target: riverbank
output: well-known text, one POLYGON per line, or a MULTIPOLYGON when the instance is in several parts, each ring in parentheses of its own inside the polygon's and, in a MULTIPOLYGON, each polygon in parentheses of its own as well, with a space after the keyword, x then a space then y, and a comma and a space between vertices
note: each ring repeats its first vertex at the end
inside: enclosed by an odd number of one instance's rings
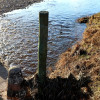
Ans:
POLYGON ((5 67, 0 63, 0 100, 7 100, 6 99, 7 91, 6 93, 7 89, 7 79, 8 73, 5 67), (1 99, 1 98, 2 98, 3 99, 1 99))
POLYGON ((27 7, 27 6, 37 2, 43 1, 41 0, 0 0, 0 15, 4 13, 9 12, 16 9, 21 9, 27 7))
MULTIPOLYGON (((89 79, 92 81, 86 85, 90 88, 85 87, 87 86, 82 86, 81 89, 85 94, 89 94, 90 97, 87 99, 84 100, 100 100, 100 13, 97 14, 93 15, 92 15, 87 22, 89 22, 85 25, 87 25, 87 27, 84 32, 83 35, 83 39, 76 44, 71 48, 70 48, 60 56, 60 58, 56 64, 55 70, 49 75, 49 78, 54 79, 52 78, 57 78, 58 76, 62 78, 67 78, 71 73, 77 80, 81 79, 82 83, 87 83, 85 82, 89 79), (87 80, 83 80, 84 76, 86 79, 87 80)), ((81 100, 83 100, 82 98, 81 100)))

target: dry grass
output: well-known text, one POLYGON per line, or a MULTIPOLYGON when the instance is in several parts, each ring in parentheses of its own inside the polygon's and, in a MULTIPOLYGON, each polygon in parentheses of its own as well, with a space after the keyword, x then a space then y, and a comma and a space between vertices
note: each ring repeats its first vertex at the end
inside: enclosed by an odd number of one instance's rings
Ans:
POLYGON ((90 76, 93 82, 92 81, 90 87, 91 87, 94 94, 89 100, 100 100, 100 13, 94 15, 89 18, 89 22, 87 23, 87 27, 83 34, 83 39, 80 41, 70 49, 68 50, 60 56, 60 58, 56 65, 56 67, 54 71, 54 72, 51 73, 49 77, 52 78, 56 78, 59 74, 59 76, 64 78, 68 77, 69 73, 71 73, 75 76, 74 77, 78 79, 81 75, 86 76, 90 76))

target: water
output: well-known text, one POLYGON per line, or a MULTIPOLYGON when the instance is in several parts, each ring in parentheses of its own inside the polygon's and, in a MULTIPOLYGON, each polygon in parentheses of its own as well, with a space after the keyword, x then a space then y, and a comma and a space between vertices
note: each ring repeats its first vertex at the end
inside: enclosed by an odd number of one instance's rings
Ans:
POLYGON ((5 63, 8 67, 13 64, 15 64, 19 65, 22 69, 23 73, 27 73, 27 75, 29 75, 35 72, 37 68, 37 60, 38 42, 39 26, 38 19, 38 15, 41 10, 44 10, 49 11, 49 28, 48 47, 48 53, 47 66, 54 66, 60 54, 70 47, 75 43, 82 38, 82 34, 85 28, 86 28, 85 24, 77 24, 75 20, 80 17, 90 15, 96 13, 100 11, 98 8, 100 7, 100 3, 99 0, 45 0, 45 1, 38 3, 32 4, 34 5, 29 6, 24 9, 15 10, 11 12, 6 13, 2 16, 0 18, 0 48, 1 48, 0 52, 0 56, 1 58, 5 63))

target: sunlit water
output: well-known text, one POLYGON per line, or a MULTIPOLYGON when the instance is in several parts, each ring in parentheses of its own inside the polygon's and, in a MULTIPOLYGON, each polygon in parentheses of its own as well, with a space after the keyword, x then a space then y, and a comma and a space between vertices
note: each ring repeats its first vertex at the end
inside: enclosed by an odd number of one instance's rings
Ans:
POLYGON ((96 13, 100 11, 100 1, 98 0, 45 0, 44 2, 36 3, 24 9, 16 10, 6 13, 2 16, 0 18, 0 56, 3 61, 4 59, 4 61, 8 67, 13 63, 18 65, 22 68, 23 72, 30 73, 28 74, 34 73, 37 67, 37 58, 38 44, 39 24, 39 20, 38 16, 40 11, 43 10, 49 11, 49 28, 48 47, 48 53, 47 66, 54 66, 60 54, 70 47, 75 43, 82 38, 82 34, 86 26, 83 24, 79 25, 81 24, 76 23, 76 20, 77 18, 89 15, 96 13))

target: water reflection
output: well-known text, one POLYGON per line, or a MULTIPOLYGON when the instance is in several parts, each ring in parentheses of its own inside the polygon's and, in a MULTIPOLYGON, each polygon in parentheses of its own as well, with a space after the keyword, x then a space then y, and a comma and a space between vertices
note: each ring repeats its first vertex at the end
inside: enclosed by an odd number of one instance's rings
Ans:
MULTIPOLYGON (((55 62, 56 62, 59 55, 72 45, 78 40, 81 39, 82 35, 83 30, 84 32, 85 25, 83 24, 81 25, 75 22, 76 19, 81 16, 88 15, 99 11, 98 10, 97 8, 93 13, 93 9, 89 7, 93 4, 95 9, 96 8, 100 6, 99 4, 95 5, 94 5, 96 3, 90 1, 91 0, 85 1, 87 0, 46 0, 43 2, 34 4, 24 9, 16 10, 6 13, 5 14, 3 17, 0 17, 0 49, 1 47, 0 54, 1 58, 2 58, 8 67, 12 62, 15 64, 19 64, 24 72, 26 72, 30 74, 34 72, 37 67, 37 62, 38 36, 39 30, 38 15, 39 11, 44 10, 49 11, 49 28, 48 47, 48 55, 47 66, 53 66, 55 62)), ((96 0, 95 2, 97 1, 98 2, 100 0, 96 0)))

